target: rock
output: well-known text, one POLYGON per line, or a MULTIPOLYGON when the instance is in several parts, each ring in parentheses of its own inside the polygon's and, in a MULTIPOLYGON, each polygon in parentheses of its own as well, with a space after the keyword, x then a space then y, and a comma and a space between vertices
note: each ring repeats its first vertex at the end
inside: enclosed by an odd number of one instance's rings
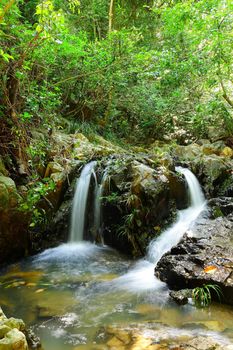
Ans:
MULTIPOLYGON (((104 349, 107 343, 107 350, 140 350, 144 349, 149 350, 227 350, 231 350, 231 345, 223 345, 217 340, 213 339, 209 336, 197 336, 191 335, 191 331, 184 331, 179 334, 174 333, 174 329, 161 324, 148 323, 146 329, 144 323, 142 327, 140 325, 134 324, 124 329, 113 327, 102 328, 97 336, 97 342, 100 343, 100 338, 103 342, 99 348, 104 349)), ((95 349, 99 349, 98 345, 95 349)))
POLYGON ((28 350, 28 347, 25 335, 20 331, 17 329, 13 328, 3 337, 5 338, 0 339, 0 350, 28 350))
POLYGON ((180 305, 184 305, 188 303, 188 299, 192 297, 192 290, 190 289, 181 289, 183 290, 175 291, 171 291, 170 294, 171 298, 178 304, 180 305))
MULTIPOLYGON (((121 159, 116 158, 107 163, 108 171, 108 182, 104 192, 105 201, 103 207, 104 239, 105 243, 118 249, 125 253, 140 256, 145 254, 147 245, 152 237, 159 233, 162 225, 165 219, 169 219, 173 213, 174 203, 173 195, 170 190, 168 174, 170 173, 166 168, 162 167, 153 168, 145 164, 147 160, 144 156, 141 161, 133 159, 131 155, 119 158, 121 159), (116 230, 121 231, 120 237, 116 230)), ((149 160, 150 165, 152 160, 149 160)))
POLYGON ((216 196, 219 194, 224 195, 222 188, 224 181, 231 177, 230 170, 232 167, 231 160, 230 162, 216 155, 208 155, 210 156, 205 156, 200 159, 196 158, 192 164, 192 168, 196 174, 203 184, 206 192, 209 196, 216 196))
POLYGON ((213 142, 214 142, 227 137, 227 134, 225 128, 221 125, 215 125, 213 126, 209 126, 208 129, 208 139, 209 139, 213 142))
POLYGON ((6 333, 8 333, 11 329, 10 327, 4 324, 3 324, 1 325, 0 326, 0 338, 1 340, 4 336, 5 338, 6 333))
POLYGON ((189 200, 188 195, 187 186, 186 182, 183 177, 179 176, 176 174, 172 172, 168 175, 169 182, 169 186, 171 195, 171 197, 175 199, 177 209, 179 209, 179 210, 187 208, 189 204, 189 200))
POLYGON ((213 218, 216 218, 220 216, 226 216, 232 213, 233 213, 233 197, 220 197, 216 198, 213 198, 208 201, 208 203, 211 208, 213 218))
POLYGON ((24 331, 25 329, 25 325, 23 321, 24 320, 19 319, 11 318, 4 320, 4 324, 8 326, 8 327, 12 329, 15 328, 21 331, 24 331))
MULTIPOLYGON (((193 231, 194 237, 190 238, 186 237, 175 247, 168 253, 162 257, 155 269, 155 273, 158 278, 167 283, 170 288, 176 290, 187 288, 201 287, 205 284, 215 284, 219 286, 223 294, 222 301, 233 306, 233 249, 231 244, 233 237, 233 221, 220 217, 214 220, 206 219, 201 221, 193 231)), ((216 300, 218 300, 217 294, 212 291, 212 297, 216 300)))
POLYGON ((224 147, 221 153, 219 154, 222 156, 232 158, 233 156, 233 149, 229 147, 224 147))
POLYGON ((64 172, 63 171, 64 169, 59 163, 55 162, 51 162, 49 163, 48 163, 45 173, 44 177, 46 178, 51 176, 51 174, 58 173, 64 172))
POLYGON ((8 176, 8 171, 6 169, 2 159, 1 158, 0 156, 0 175, 7 176, 8 176))
POLYGON ((39 232, 40 233, 35 232, 30 243, 30 251, 34 254, 42 251, 49 248, 54 247, 60 244, 68 241, 69 231, 70 219, 72 207, 72 199, 63 202, 53 217, 49 225, 43 233, 43 235, 39 232))
POLYGON ((23 213, 18 210, 18 205, 21 198, 18 193, 14 182, 10 177, 0 176, 0 264, 7 261, 11 261, 18 258, 18 257, 23 256, 27 248, 27 234, 26 230, 27 224, 26 225, 27 216, 23 213))
POLYGON ((14 182, 11 178, 3 176, 0 176, 0 211, 4 211, 14 207, 16 206, 20 197, 19 196, 14 182))
POLYGON ((189 166, 198 178, 204 187, 206 193, 209 197, 216 196, 233 196, 233 176, 232 174, 233 162, 230 156, 229 157, 231 147, 226 147, 225 144, 219 141, 212 144, 207 142, 201 145, 195 144, 191 144, 187 146, 177 146, 173 151, 173 156, 177 159, 183 164, 189 165, 189 166))
POLYGON ((131 166, 132 176, 133 179, 131 185, 131 192, 139 196, 145 195, 146 196, 150 195, 150 196, 155 198, 158 194, 159 193, 164 190, 167 190, 166 184, 168 184, 168 178, 164 175, 160 175, 159 177, 159 174, 155 172, 155 170, 145 165, 138 162, 133 162, 131 166))
POLYGON ((187 343, 184 348, 186 350, 223 350, 223 347, 221 346, 214 340, 209 337, 198 336, 188 342, 187 343))
POLYGON ((24 350, 41 349, 41 346, 39 338, 35 336, 31 330, 26 330, 24 322, 20 319, 10 318, 8 319, 3 312, 0 307, 0 350, 24 350), (28 346, 29 343, 29 348, 28 346))
POLYGON ((83 135, 78 133, 73 135, 73 140, 74 144, 73 153, 75 159, 83 161, 90 161, 92 157, 93 158, 102 157, 114 154, 115 153, 125 153, 125 151, 119 147, 114 145, 108 141, 105 140, 101 137, 96 135, 93 140, 93 144, 88 138, 83 135))
POLYGON ((179 146, 181 145, 176 146, 173 150, 173 156, 183 161, 188 161, 193 160, 197 157, 199 157, 202 152, 201 153, 201 148, 198 144, 194 143, 186 146, 179 146))
POLYGON ((34 350, 39 349, 37 350, 42 350, 41 346, 41 342, 39 337, 35 335, 33 331, 30 329, 26 329, 24 332, 28 344, 29 350, 34 350))
POLYGON ((224 325, 221 322, 213 320, 214 321, 203 321, 189 322, 185 322, 182 326, 182 327, 187 328, 193 329, 198 328, 203 328, 207 330, 210 330, 216 332, 223 332, 225 329, 224 325))

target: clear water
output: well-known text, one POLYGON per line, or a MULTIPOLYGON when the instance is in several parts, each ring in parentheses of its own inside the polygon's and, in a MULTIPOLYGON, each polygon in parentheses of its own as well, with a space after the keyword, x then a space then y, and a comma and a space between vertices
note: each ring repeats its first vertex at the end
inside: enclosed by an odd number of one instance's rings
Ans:
MULTIPOLYGON (((149 246, 147 257, 135 263, 126 257, 107 247, 99 246, 86 242, 81 242, 64 244, 56 248, 49 249, 37 256, 10 267, 0 278, 0 303, 8 316, 15 315, 24 319, 27 324, 32 325, 36 333, 40 336, 45 350, 117 349, 122 350, 121 346, 111 347, 103 335, 107 326, 128 330, 132 330, 149 337, 155 342, 159 342, 165 339, 168 343, 181 338, 199 335, 210 336, 223 344, 233 344, 233 308, 219 304, 214 304, 204 309, 197 309, 191 304, 183 306, 178 306, 170 300, 166 285, 154 277, 154 267, 160 257, 180 240, 183 235, 193 224, 205 207, 204 197, 197 181, 193 174, 187 169, 179 168, 178 171, 185 175, 189 187, 191 204, 188 209, 180 211, 176 222, 149 246)), ((147 349, 145 345, 134 347, 124 347, 124 349, 147 349)), ((91 176, 91 166, 86 173, 91 176)))
POLYGON ((168 298, 168 291, 166 285, 155 279, 153 284, 148 276, 148 261, 144 260, 144 272, 142 268, 142 262, 135 266, 132 261, 109 248, 82 242, 75 244, 65 244, 53 249, 48 250, 37 256, 10 267, 1 278, 0 293, 0 303, 8 316, 22 317, 28 325, 32 325, 36 333, 40 336, 45 350, 59 350, 98 349, 96 344, 100 344, 100 349, 105 349, 105 340, 100 336, 103 332, 103 327, 112 326, 127 329, 132 328, 142 332, 150 332, 150 336, 158 341, 164 338, 169 339, 199 334, 209 335, 224 344, 233 343, 233 308, 215 304, 205 309, 198 309, 191 305, 177 306, 168 298), (133 278, 129 279, 131 288, 126 288, 121 280, 127 271, 133 271, 133 278), (138 268, 140 272, 136 280, 134 272, 138 268))

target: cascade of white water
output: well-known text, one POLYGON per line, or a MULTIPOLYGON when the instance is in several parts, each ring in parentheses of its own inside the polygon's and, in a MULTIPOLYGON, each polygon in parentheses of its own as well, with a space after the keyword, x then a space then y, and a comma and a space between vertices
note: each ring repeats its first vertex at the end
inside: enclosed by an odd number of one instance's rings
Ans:
POLYGON ((188 186, 189 195, 190 199, 190 206, 186 209, 178 211, 178 215, 177 220, 171 227, 166 230, 157 238, 150 243, 148 251, 148 260, 156 264, 164 254, 170 250, 173 246, 177 245, 183 236, 190 226, 197 218, 204 208, 205 204, 205 199, 199 183, 197 179, 193 173, 187 168, 177 167, 176 171, 184 175, 188 186))
POLYGON ((103 195, 104 187, 106 182, 107 176, 107 171, 105 171, 100 184, 96 186, 95 194, 94 211, 94 232, 95 238, 99 238, 102 244, 104 244, 104 241, 102 233, 102 225, 101 221, 102 219, 101 204, 103 195))
POLYGON ((202 207, 205 201, 205 198, 200 185, 197 179, 193 173, 188 169, 187 168, 183 168, 179 166, 180 167, 176 167, 176 171, 184 175, 187 183, 190 197, 190 206, 193 207, 202 207))
POLYGON ((166 230, 157 238, 150 243, 146 260, 140 260, 129 272, 115 280, 115 287, 133 291, 138 291, 163 288, 164 284, 156 278, 154 276, 154 268, 163 255, 176 245, 177 245, 185 233, 195 221, 200 214, 205 208, 205 199, 200 184, 192 172, 186 168, 178 167, 177 166, 176 171, 184 175, 188 186, 190 201, 190 206, 186 209, 178 211, 178 216, 176 222, 171 227, 166 230))
POLYGON ((96 165, 96 161, 92 161, 85 166, 82 171, 78 180, 77 180, 75 192, 72 209, 71 225, 70 234, 70 242, 79 242, 83 240, 85 221, 85 216, 87 204, 88 195, 90 183, 92 175, 94 176, 94 169, 96 165))

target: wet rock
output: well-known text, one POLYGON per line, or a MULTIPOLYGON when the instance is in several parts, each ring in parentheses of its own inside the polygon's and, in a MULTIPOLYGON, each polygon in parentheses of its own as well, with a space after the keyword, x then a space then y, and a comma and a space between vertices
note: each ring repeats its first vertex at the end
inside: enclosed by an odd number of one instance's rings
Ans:
POLYGON ((24 332, 28 344, 29 350, 42 350, 41 346, 41 342, 39 337, 35 335, 35 333, 30 329, 26 329, 24 332))
MULTIPOLYGON (((223 295, 222 302, 233 305, 233 250, 232 246, 233 232, 233 222, 227 218, 220 217, 214 220, 206 219, 201 221, 193 231, 194 237, 185 237, 176 247, 172 248, 170 252, 164 255, 155 268, 155 273, 158 278, 167 283, 170 288, 176 290, 187 288, 201 287, 205 284, 216 284, 221 288, 223 295)), ((217 294, 213 292, 212 297, 218 301, 217 294)))
POLYGON ((184 322, 186 323, 182 325, 182 327, 187 328, 193 329, 198 328, 198 329, 203 328, 207 330, 218 332, 223 332, 225 329, 224 325, 220 322, 218 321, 214 321, 215 320, 211 321, 204 321, 188 322, 184 322))
POLYGON ((192 297, 192 290, 190 289, 183 289, 179 291, 171 291, 170 294, 171 298, 178 304, 180 305, 184 305, 188 303, 188 299, 192 297))
POLYGON ((226 216, 232 213, 233 213, 233 197, 219 197, 217 198, 213 198, 208 201, 208 203, 211 209, 211 213, 214 219, 215 218, 221 216, 226 216))
POLYGON ((14 328, 5 334, 4 338, 0 339, 0 350, 28 350, 28 346, 25 335, 20 331, 14 328))
POLYGON ((39 338, 35 336, 33 332, 26 329, 24 323, 21 319, 9 318, 6 317, 1 308, 0 309, 0 350, 24 350, 41 349, 41 346, 39 338))
POLYGON ((185 330, 179 334, 172 333, 172 328, 167 327, 162 325, 148 324, 148 327, 139 324, 130 326, 124 329, 116 327, 117 326, 102 328, 97 336, 97 344, 96 349, 99 349, 99 345, 102 346, 102 349, 111 350, 119 349, 124 350, 140 350, 144 349, 149 350, 231 350, 232 345, 222 344, 217 340, 213 339, 209 336, 194 336, 191 331, 185 330))
POLYGON ((214 340, 209 337, 198 336, 188 342, 187 343, 183 348, 185 350, 210 350, 214 349, 215 350, 220 350, 224 348, 221 346, 214 340))

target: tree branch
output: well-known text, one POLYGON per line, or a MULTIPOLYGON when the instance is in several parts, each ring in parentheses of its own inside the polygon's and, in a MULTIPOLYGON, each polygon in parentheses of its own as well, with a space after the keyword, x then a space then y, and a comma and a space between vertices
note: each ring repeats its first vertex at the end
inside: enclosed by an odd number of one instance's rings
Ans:
POLYGON ((4 18, 5 14, 9 11, 13 4, 14 4, 15 0, 10 0, 5 6, 3 9, 2 14, 0 16, 0 24, 4 18))
POLYGON ((229 96, 227 94, 226 89, 221 78, 220 79, 220 83, 223 93, 223 95, 222 95, 226 102, 233 108, 233 102, 229 96))

